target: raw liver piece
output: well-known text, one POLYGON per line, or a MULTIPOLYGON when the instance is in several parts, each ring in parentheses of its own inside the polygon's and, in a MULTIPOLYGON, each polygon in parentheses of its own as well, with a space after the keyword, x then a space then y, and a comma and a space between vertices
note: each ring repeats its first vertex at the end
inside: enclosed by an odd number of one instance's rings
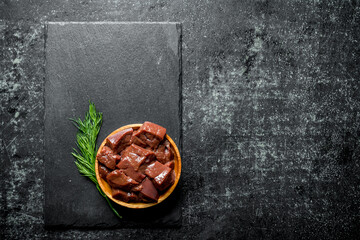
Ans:
POLYGON ((140 165, 147 161, 151 161, 155 156, 153 152, 153 151, 148 150, 140 147, 134 144, 132 144, 122 152, 122 158, 123 160, 127 159, 134 168, 136 172, 139 169, 140 165))
POLYGON ((138 201, 138 196, 131 192, 126 192, 120 189, 112 188, 112 196, 117 199, 122 201, 127 202, 131 201, 134 202, 138 201))
POLYGON ((121 156, 114 153, 108 146, 104 146, 101 151, 97 156, 97 160, 103 164, 108 168, 114 170, 117 163, 121 158, 121 156))
POLYGON ((112 188, 112 196, 117 199, 120 200, 125 201, 123 202, 128 202, 129 200, 128 192, 126 192, 122 190, 114 188, 112 188))
POLYGON ((163 140, 166 133, 166 129, 156 124, 146 121, 139 129, 135 134, 134 132, 134 136, 139 138, 143 142, 149 146, 153 149, 157 147, 159 143, 163 140))
POLYGON ((175 183, 176 176, 175 171, 171 171, 171 173, 167 183, 164 185, 168 185, 166 186, 164 187, 166 188, 170 186, 173 185, 174 181, 175 183))
POLYGON ((134 169, 137 171, 142 163, 146 160, 146 157, 142 156, 139 156, 133 153, 129 152, 130 153, 123 153, 122 156, 122 160, 126 160, 130 162, 134 169))
POLYGON ((154 152, 150 150, 143 148, 134 144, 133 143, 130 147, 132 148, 128 150, 132 150, 135 153, 140 156, 146 156, 144 157, 153 156, 154 158, 154 152))
POLYGON ((135 181, 140 182, 145 178, 145 175, 140 172, 136 171, 130 162, 128 158, 123 158, 117 165, 117 166, 119 169, 123 169, 124 173, 128 176, 135 180, 135 181))
POLYGON ((145 171, 146 175, 153 179, 153 184, 154 182, 155 187, 161 191, 165 190, 170 184, 171 180, 171 172, 173 172, 171 168, 160 163, 161 162, 156 161, 155 162, 149 165, 145 171))
POLYGON ((148 145, 139 138, 140 137, 134 136, 139 133, 139 130, 138 130, 134 132, 133 133, 133 134, 131 138, 131 143, 134 144, 135 144, 144 148, 148 145))
POLYGON ((174 169, 174 165, 175 165, 174 161, 169 161, 171 162, 168 162, 164 165, 172 169, 173 170, 174 169))
POLYGON ((110 173, 109 169, 105 167, 105 166, 100 163, 99 164, 98 166, 100 177, 106 180, 107 175, 110 173))
POLYGON ((148 159, 139 167, 138 171, 144 174, 145 174, 145 172, 148 166, 157 160, 154 161, 153 159, 148 159))
POLYGON ((164 137, 166 133, 166 129, 163 127, 153 123, 147 121, 146 120, 140 128, 141 129, 145 132, 149 133, 153 135, 162 140, 164 137))
POLYGON ((146 179, 141 184, 143 188, 142 189, 140 192, 139 196, 143 199, 152 201, 157 202, 159 195, 157 190, 154 186, 152 182, 148 178, 144 178, 146 179))
POLYGON ((131 191, 136 192, 140 192, 143 188, 144 187, 140 184, 136 186, 131 189, 131 191))
POLYGON ((136 194, 132 192, 130 192, 129 201, 134 202, 139 202, 140 200, 137 194, 136 194))
POLYGON ((126 190, 128 190, 132 188, 133 186, 139 184, 135 180, 125 174, 123 170, 115 170, 113 171, 107 175, 107 181, 112 187, 116 188, 120 188, 126 190))
POLYGON ((149 165, 145 171, 145 174, 151 178, 154 178, 161 174, 161 173, 166 172, 170 172, 171 170, 170 168, 164 165, 157 161, 155 161, 155 162, 149 165))
POLYGON ((130 128, 118 132, 111 136, 106 139, 106 145, 110 147, 115 153, 119 153, 129 145, 130 145, 131 138, 133 133, 133 129, 131 128, 130 128))
POLYGON ((174 156, 172 151, 171 150, 170 143, 169 141, 165 139, 166 140, 161 143, 160 144, 156 150, 155 153, 157 160, 164 164, 169 161, 173 160, 174 156))
POLYGON ((165 190, 169 185, 170 179, 171 181, 171 172, 174 172, 169 168, 168 168, 162 172, 157 176, 153 179, 153 180, 155 187, 161 191, 165 190))

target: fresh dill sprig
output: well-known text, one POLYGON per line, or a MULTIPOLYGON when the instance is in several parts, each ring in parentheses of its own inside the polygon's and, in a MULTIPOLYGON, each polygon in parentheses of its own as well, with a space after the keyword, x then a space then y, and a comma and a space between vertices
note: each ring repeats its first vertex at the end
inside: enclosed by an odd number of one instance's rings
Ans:
POLYGON ((110 207, 116 215, 120 218, 122 218, 116 210, 112 205, 110 200, 102 190, 96 178, 95 167, 95 163, 97 151, 96 144, 97 137, 101 127, 102 123, 102 113, 97 112, 94 103, 89 101, 89 110, 86 114, 83 122, 80 118, 76 119, 70 119, 78 129, 76 137, 77 146, 78 150, 74 148, 72 154, 76 160, 75 163, 80 173, 84 176, 88 177, 91 181, 95 183, 97 188, 100 193, 107 201, 110 207))

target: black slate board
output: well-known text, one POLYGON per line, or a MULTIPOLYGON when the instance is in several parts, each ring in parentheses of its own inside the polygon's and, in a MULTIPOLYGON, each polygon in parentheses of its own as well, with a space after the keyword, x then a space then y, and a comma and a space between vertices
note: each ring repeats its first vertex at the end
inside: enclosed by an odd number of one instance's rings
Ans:
POLYGON ((181 206, 179 201, 180 183, 171 197, 156 207, 142 210, 136 210, 117 207, 124 219, 117 219, 93 183, 79 174, 70 153, 75 145, 76 129, 68 119, 75 117, 83 117, 88 108, 89 99, 94 102, 98 111, 102 112, 104 121, 98 140, 98 146, 109 133, 121 126, 133 123, 141 123, 146 120, 154 122, 166 127, 168 133, 181 148, 181 25, 177 23, 128 23, 112 22, 74 23, 54 23, 47 23, 46 50, 45 114, 45 140, 44 144, 45 156, 45 226, 50 227, 166 227, 181 226, 181 206))

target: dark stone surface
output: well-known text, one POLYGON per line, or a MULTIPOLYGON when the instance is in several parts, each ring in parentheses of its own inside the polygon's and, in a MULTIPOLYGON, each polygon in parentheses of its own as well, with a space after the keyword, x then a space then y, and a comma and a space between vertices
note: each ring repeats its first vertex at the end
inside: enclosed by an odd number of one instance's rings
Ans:
POLYGON ((103 113, 103 124, 98 137, 98 147, 110 132, 124 125, 149 121, 166 126, 167 132, 180 147, 180 122, 181 56, 180 47, 181 25, 174 23, 161 24, 119 23, 72 23, 52 22, 47 25, 46 38, 45 122, 44 127, 45 203, 44 207, 45 225, 53 227, 129 227, 148 226, 167 227, 181 224, 181 198, 173 197, 156 207, 136 211, 122 208, 118 209, 123 218, 120 222, 111 211, 103 197, 102 198, 92 182, 80 175, 74 163, 74 159, 70 154, 75 146, 76 129, 68 119, 81 117, 83 119, 90 100, 95 103, 97 110, 103 113))
POLYGON ((33 1, 27 0, 19 1, 7 0, 0 2, 1 83, 0 88, 1 129, 0 208, 1 234, 4 239, 75 239, 122 238, 233 239, 356 239, 359 234, 360 182, 359 149, 360 121, 359 69, 360 46, 360 7, 358 1, 321 0, 317 1, 268 1, 262 0, 240 1, 165 1, 157 0, 143 1, 135 0, 33 1), (181 195, 184 199, 182 227, 178 229, 164 229, 78 230, 56 231, 44 229, 43 205, 44 197, 43 119, 44 115, 43 95, 44 85, 44 21, 169 21, 182 22, 183 96, 183 162, 181 195))

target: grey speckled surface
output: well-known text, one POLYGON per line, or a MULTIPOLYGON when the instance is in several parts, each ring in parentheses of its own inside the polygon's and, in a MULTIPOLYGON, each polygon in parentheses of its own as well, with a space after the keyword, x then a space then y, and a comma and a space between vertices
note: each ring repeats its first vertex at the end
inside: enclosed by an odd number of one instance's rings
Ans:
POLYGON ((353 239, 360 234, 360 168, 359 164, 360 82, 360 1, 145 1, 88 0, 80 1, 18 1, 6 0, 0 2, 1 76, 0 80, 1 136, 0 203, 1 239, 47 238, 60 239, 117 237, 121 238, 140 237, 148 239, 162 237, 181 239, 353 239), (44 229, 43 206, 43 141, 44 31, 44 21, 174 21, 183 23, 183 152, 182 193, 184 197, 182 229, 145 229, 48 231, 44 229))

